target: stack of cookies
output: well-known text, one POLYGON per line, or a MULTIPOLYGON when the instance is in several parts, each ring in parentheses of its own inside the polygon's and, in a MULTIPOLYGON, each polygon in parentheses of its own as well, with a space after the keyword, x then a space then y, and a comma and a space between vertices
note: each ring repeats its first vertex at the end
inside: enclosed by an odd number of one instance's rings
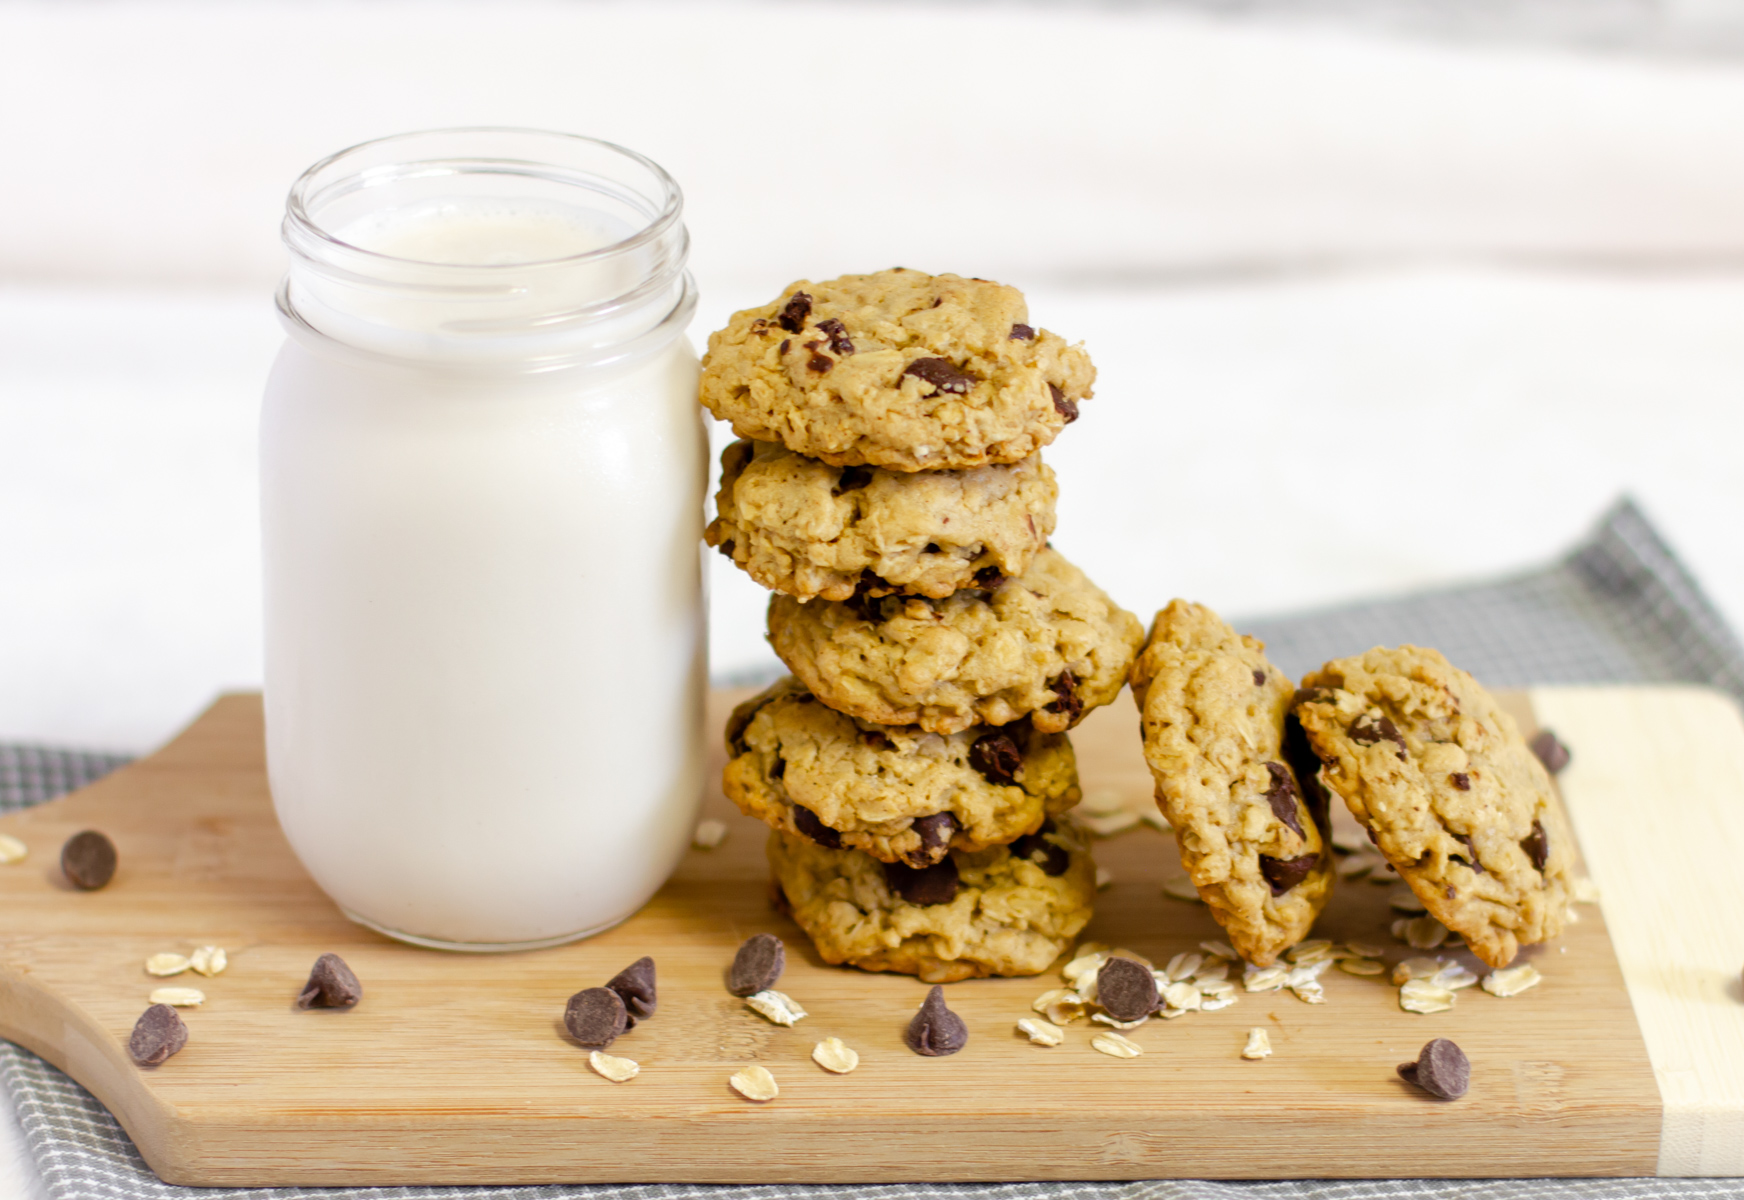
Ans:
POLYGON ((1406 646, 1332 660, 1295 686, 1266 656, 1261 641, 1237 633, 1206 607, 1177 600, 1158 613, 1131 677, 1159 806, 1176 831, 1181 858, 1201 895, 1243 958, 1263 967, 1304 937, 1329 897, 1336 873, 1330 840, 1329 800, 1338 796, 1427 911, 1493 968, 1507 965, 1521 946, 1550 939, 1564 927, 1572 887, 1573 839, 1553 798, 1548 769, 1488 691, 1434 649, 1406 646))
POLYGON ((769 854, 779 899, 829 962, 915 974, 930 982, 1044 971, 1089 920, 1096 868, 1070 824, 1053 820, 1081 798, 1067 728, 1119 693, 1144 630, 1050 545, 1058 487, 1039 454, 1088 400, 1095 371, 1084 351, 1029 325, 1021 292, 992 282, 899 269, 793 286, 771 304, 739 313, 708 341, 700 400, 743 439, 727 449, 709 542, 772 592, 768 637, 792 674, 738 708, 729 723, 725 792, 742 810, 772 826, 769 854))

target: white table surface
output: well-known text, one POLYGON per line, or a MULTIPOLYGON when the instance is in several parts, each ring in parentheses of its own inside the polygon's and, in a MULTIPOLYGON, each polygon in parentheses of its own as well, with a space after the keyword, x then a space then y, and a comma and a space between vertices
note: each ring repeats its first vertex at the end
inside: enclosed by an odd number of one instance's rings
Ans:
MULTIPOLYGON (((364 137, 437 124, 517 123, 601 133, 656 155, 685 183, 703 298, 696 337, 800 275, 906 265, 1000 277, 1027 289, 1035 322, 1087 343, 1101 370, 1096 399, 1049 454, 1063 485, 1059 544, 1125 605, 1146 614, 1179 593, 1236 614, 1272 611, 1504 572, 1543 560, 1575 540, 1621 489, 1635 493, 1737 628, 1744 627, 1744 472, 1737 453, 1744 420, 1744 72, 1732 65, 1499 44, 1448 45, 1120 6, 961 6, 734 3, 204 3, 139 0, 108 5, 0 5, 0 449, 0 737, 142 751, 168 735, 219 690, 259 682, 253 435, 260 385, 279 340, 268 297, 281 260, 273 232, 285 186, 310 160, 364 137), (804 113, 814 140, 771 154, 775 112, 804 113)), ((764 663, 760 591, 712 555, 716 670, 764 663)), ((0 1200, 38 1200, 42 1189, 0 1105, 0 1200)))

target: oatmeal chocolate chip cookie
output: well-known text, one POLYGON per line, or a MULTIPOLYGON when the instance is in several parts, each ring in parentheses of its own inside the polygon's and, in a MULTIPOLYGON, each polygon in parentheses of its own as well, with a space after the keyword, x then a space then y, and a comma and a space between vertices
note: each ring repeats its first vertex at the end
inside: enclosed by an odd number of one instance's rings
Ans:
POLYGON ((1049 815, 1066 811, 1080 799, 1072 747, 1064 735, 1035 733, 1025 722, 997 729, 975 727, 948 736, 857 721, 819 703, 789 676, 736 709, 726 728, 730 759, 723 776, 723 790, 746 814, 827 847, 860 850, 880 860, 924 867, 941 861, 949 850, 975 851, 1035 832, 1049 815))
POLYGON ((996 579, 1022 574, 1053 531, 1058 490, 1053 473, 1036 454, 1010 465, 908 474, 867 467, 837 467, 793 453, 778 444, 741 440, 724 451, 716 517, 705 537, 765 587, 805 600, 820 596, 831 601, 904 592, 942 599, 960 588, 990 586, 996 579))
POLYGON ((1051 333, 1031 327, 1021 292, 995 282, 897 269, 817 283, 799 281, 769 305, 736 313, 726 328, 710 335, 700 386, 700 402, 743 437, 782 443, 795 452, 839 466, 873 465, 903 471, 968 468, 1021 461, 1048 443, 1078 415, 1078 404, 1090 397, 1095 371, 1086 352, 1051 333))
POLYGON ((1034 975, 1047 969, 1089 921, 1095 889, 1095 866, 1088 852, 1067 828, 1050 825, 1044 833, 1010 847, 996 846, 974 852, 955 851, 935 865, 921 870, 881 862, 858 851, 832 849, 776 831, 771 836, 767 851, 777 885, 791 914, 829 964, 847 963, 865 970, 913 974, 932 984, 990 975, 1034 975))
POLYGON ((942 600, 900 596, 806 603, 778 594, 772 598, 767 619, 772 646, 787 665, 825 704, 860 719, 888 725, 917 725, 930 732, 950 735, 976 724, 1002 725, 1028 717, 1039 732, 1058 733, 1076 724, 1084 712, 1114 700, 1145 632, 1137 617, 1121 609, 1058 552, 1044 548, 1023 575, 994 582, 990 588, 963 589, 942 600))
POLYGON ((1545 941, 1562 931, 1569 901, 1574 847, 1544 767, 1525 742, 1513 720, 1470 675, 1454 667, 1437 651, 1408 645, 1333 661, 1305 678, 1293 711, 1321 765, 1318 782, 1341 797, 1434 918, 1463 936, 1474 953, 1495 968, 1510 963, 1520 945, 1545 941))
POLYGON ((1243 958, 1263 967, 1305 936, 1329 897, 1335 873, 1327 844, 1327 812, 1306 797, 1284 748, 1285 723, 1295 686, 1265 656, 1262 642, 1236 633, 1208 608, 1176 599, 1157 614, 1145 646, 1132 668, 1132 686, 1140 708, 1145 757, 1155 780, 1157 804, 1176 831, 1181 858, 1199 892, 1243 958))

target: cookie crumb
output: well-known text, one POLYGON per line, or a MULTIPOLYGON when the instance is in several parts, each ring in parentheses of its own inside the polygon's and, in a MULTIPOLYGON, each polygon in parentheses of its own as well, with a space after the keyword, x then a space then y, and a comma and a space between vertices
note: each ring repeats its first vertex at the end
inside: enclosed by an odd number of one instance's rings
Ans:
POLYGON ((28 856, 28 847, 24 842, 10 835, 0 833, 0 865, 11 864, 22 861, 28 856))
POLYGON ((1268 1031, 1262 1027, 1256 1027, 1249 1030, 1246 1043, 1241 1053, 1242 1059, 1257 1060, 1271 1056, 1272 1050, 1268 1031))
POLYGON ((170 952, 162 952, 150 956, 145 962, 145 969, 148 974, 159 977, 170 977, 181 973, 189 969, 193 962, 187 956, 170 952))
POLYGON ((777 1097, 780 1090, 772 1074, 765 1067, 754 1065, 742 1069, 731 1076, 728 1081, 732 1087, 748 1100, 759 1103, 765 1103, 777 1097))
POLYGON ((1091 1039, 1091 1046, 1099 1052, 1113 1057, 1129 1059, 1139 1057, 1143 1052, 1142 1047, 1116 1032, 1100 1033, 1091 1039))
POLYGON ((845 1074, 854 1070, 859 1064, 859 1054, 838 1038, 830 1037, 816 1044, 811 1055, 814 1061, 826 1070, 836 1074, 845 1074))
POLYGON ((634 1078, 639 1074, 639 1064, 630 1059, 608 1055, 598 1050, 594 1050, 589 1053, 588 1061, 590 1068, 603 1077, 614 1082, 622 1083, 634 1078))
POLYGON ((692 843, 697 849, 710 850, 717 848, 725 841, 729 831, 727 823, 713 818, 700 821, 694 829, 692 843))
POLYGON ((1504 998, 1514 996, 1537 985, 1543 977, 1531 963, 1524 963, 1519 965, 1490 972, 1482 980, 1483 990, 1495 996, 1504 998))
POLYGON ((1061 1045, 1065 1030, 1048 1021, 1031 1018, 1024 1018, 1017 1021, 1016 1029, 1023 1034, 1034 1044, 1051 1047, 1061 1045))
POLYGON ((798 1003, 785 993, 771 989, 764 989, 745 998, 745 1005, 773 1023, 785 1027, 791 1027, 809 1014, 798 1003))

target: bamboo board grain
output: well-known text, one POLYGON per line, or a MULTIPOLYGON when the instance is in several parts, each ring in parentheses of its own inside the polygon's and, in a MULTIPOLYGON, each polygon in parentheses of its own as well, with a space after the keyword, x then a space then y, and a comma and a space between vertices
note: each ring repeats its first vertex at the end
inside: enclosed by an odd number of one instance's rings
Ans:
MULTIPOLYGON (((69 1071, 111 1108, 164 1180, 199 1185, 700 1181, 976 1180, 1191 1177, 1645 1175, 1660 1163, 1661 1097, 1602 916, 1592 906, 1557 944, 1527 952, 1547 976, 1537 990, 1505 1001, 1468 989, 1452 1012, 1425 1017, 1402 1012, 1385 981, 1328 972, 1326 1005, 1306 1006, 1285 993, 1244 994, 1235 1006, 1137 1030, 1145 1056, 1124 1062, 1093 1053, 1081 1023, 1058 1049, 1032 1046, 1012 1031, 1048 980, 972 980, 947 989, 973 1033, 967 1050, 951 1059, 919 1059, 901 1046, 900 1032, 926 989, 912 979, 826 967, 765 898, 764 831, 711 790, 703 812, 728 820, 732 834, 719 850, 690 852, 669 885, 631 922, 582 944, 489 958, 410 949, 348 923, 309 881, 277 831, 263 777, 259 697, 226 696, 164 750, 76 794, 0 821, 34 850, 24 864, 0 869, 0 1032, 69 1071), (642 1076, 625 1086, 599 1079, 560 1031, 564 999, 646 953, 659 961, 661 1011, 612 1048, 642 1063, 642 1076), (189 1021, 189 1047, 154 1072, 133 1067, 122 1046, 154 983, 141 966, 151 952, 222 943, 232 962, 189 1021), (765 929, 787 939, 790 965, 782 984, 812 1015, 792 1030, 768 1025, 723 991, 722 974, 740 940, 765 929), (1472 1090, 1462 1102, 1443 1105, 1401 1084, 1392 1071, 1432 1036, 1454 1037, 1475 1062, 1472 1090), (74 893, 54 864, 61 841, 86 826, 105 829, 120 847, 123 868, 105 891, 74 893), (365 983, 366 1001, 352 1012, 297 1012, 290 1004, 314 957, 328 949, 342 954, 365 983), (754 1107, 728 1089, 727 1075, 752 1061, 768 1066, 783 1088, 774 1104, 754 1107), (808 1060, 815 1041, 834 1034, 861 1052, 856 1074, 829 1076, 808 1060), (1248 1027, 1266 1026, 1277 1053, 1261 1063, 1237 1057, 1248 1027)), ((1097 858, 1115 874, 1084 937, 1125 945, 1159 962, 1219 932, 1204 908, 1163 897, 1157 885, 1173 845, 1145 827, 1098 843, 1097 858)), ((1074 732, 1086 794, 1117 791, 1136 806, 1150 794, 1126 697, 1074 732)), ((1385 941, 1387 887, 1344 886, 1315 932, 1385 941)), ((1567 731, 1577 746, 1627 730, 1567 731)), ((733 695, 715 695, 709 721, 717 729, 733 695)))

